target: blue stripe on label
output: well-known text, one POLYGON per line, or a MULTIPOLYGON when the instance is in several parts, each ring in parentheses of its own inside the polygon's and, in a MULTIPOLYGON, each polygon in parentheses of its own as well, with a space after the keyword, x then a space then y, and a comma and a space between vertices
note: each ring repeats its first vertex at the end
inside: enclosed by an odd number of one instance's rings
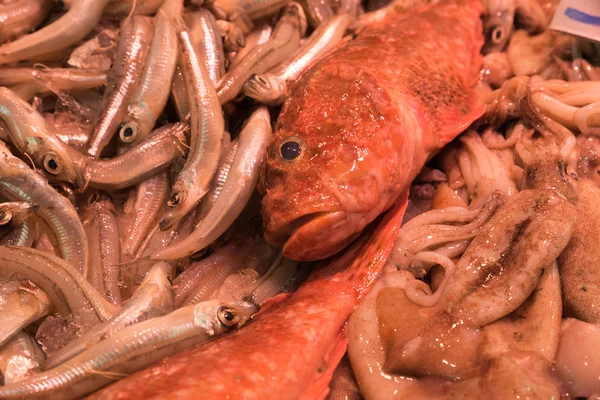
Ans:
POLYGON ((590 25, 600 26, 600 17, 588 14, 579 10, 569 7, 568 7, 564 14, 569 18, 576 21, 590 25))

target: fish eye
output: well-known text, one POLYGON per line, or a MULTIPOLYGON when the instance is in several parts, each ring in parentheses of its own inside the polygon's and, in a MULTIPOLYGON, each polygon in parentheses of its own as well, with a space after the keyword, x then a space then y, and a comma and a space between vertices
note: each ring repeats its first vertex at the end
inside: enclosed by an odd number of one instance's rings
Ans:
POLYGON ((270 87, 268 79, 267 81, 262 74, 254 74, 252 78, 259 83, 264 86, 270 87))
POLYGON ((297 16, 301 13, 300 12, 298 8, 294 3, 288 10, 288 14, 293 16, 297 16))
POLYGON ((501 26, 497 26, 492 30, 490 38, 493 43, 501 43, 505 36, 504 28, 501 26))
POLYGON ((178 205, 183 199, 183 196, 181 192, 175 192, 167 202, 167 206, 170 207, 174 207, 178 205))
POLYGON ((195 260, 199 260, 201 259, 207 254, 208 248, 204 248, 204 249, 198 251, 190 255, 190 259, 195 260))
POLYGON ((295 137, 291 137, 286 139, 283 143, 280 148, 280 153, 284 160, 288 161, 292 161, 300 158, 303 153, 303 143, 301 139, 295 137))
POLYGON ((55 175, 59 174, 62 170, 62 165, 59 161, 58 156, 54 153, 51 152, 46 154, 43 160, 43 165, 45 170, 49 173, 55 175))
POLYGON ((240 322, 239 314, 237 310, 235 309, 224 306, 219 308, 217 315, 219 320, 224 326, 228 327, 232 327, 236 325, 240 322))
POLYGON ((0 226, 8 224, 12 219, 13 214, 12 213, 10 210, 0 210, 0 226))
POLYGON ((119 137, 122 142, 127 143, 131 143, 135 140, 137 136, 138 130, 137 124, 130 122, 129 122, 122 125, 120 130, 119 133, 119 137))

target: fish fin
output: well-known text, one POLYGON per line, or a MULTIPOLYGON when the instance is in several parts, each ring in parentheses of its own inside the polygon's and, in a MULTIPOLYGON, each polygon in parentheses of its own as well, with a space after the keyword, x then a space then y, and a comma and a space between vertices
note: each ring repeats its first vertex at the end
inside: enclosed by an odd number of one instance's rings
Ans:
POLYGON ((440 149, 449 143, 468 128, 471 124, 482 116, 486 109, 486 105, 480 104, 474 92, 473 94, 473 103, 468 112, 458 118, 454 116, 450 116, 448 125, 444 124, 442 118, 442 122, 440 125, 450 127, 449 129, 444 129, 437 132, 437 149, 440 149))
POLYGON ((329 265, 323 267, 310 278, 312 281, 322 279, 334 281, 348 281, 354 289, 357 303, 361 301, 367 294, 382 270, 388 259, 399 232, 408 202, 408 190, 401 194, 393 206, 381 217, 370 225, 349 248, 336 258, 324 261, 329 265))
POLYGON ((330 349, 324 357, 324 370, 318 373, 318 377, 309 385, 305 393, 300 398, 300 400, 322 400, 326 398, 330 391, 329 386, 335 371, 341 360, 346 352, 348 341, 344 326, 332 344, 330 349))

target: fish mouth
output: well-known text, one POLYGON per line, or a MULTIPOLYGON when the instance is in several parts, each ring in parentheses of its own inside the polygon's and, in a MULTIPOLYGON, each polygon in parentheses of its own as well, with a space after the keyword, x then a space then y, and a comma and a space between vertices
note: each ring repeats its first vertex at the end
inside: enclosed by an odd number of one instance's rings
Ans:
POLYGON ((347 212, 338 210, 319 210, 308 213, 291 220, 281 225, 281 229, 275 230, 265 229, 265 237, 267 241, 276 246, 283 246, 283 257, 298 261, 314 261, 326 258, 336 253, 348 245, 357 235, 348 225, 347 212))

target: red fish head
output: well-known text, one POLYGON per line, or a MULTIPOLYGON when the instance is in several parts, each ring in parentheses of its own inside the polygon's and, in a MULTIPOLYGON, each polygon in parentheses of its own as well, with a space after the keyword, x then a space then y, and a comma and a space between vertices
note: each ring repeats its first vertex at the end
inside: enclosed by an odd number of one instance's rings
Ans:
POLYGON ((368 223, 374 219, 393 202, 395 174, 399 173, 398 158, 390 131, 395 125, 395 121, 388 121, 390 100, 378 90, 371 78, 356 70, 350 71, 338 68, 335 72, 337 80, 323 79, 323 68, 302 80, 292 92, 280 116, 274 137, 267 154, 266 195, 263 201, 263 218, 266 240, 276 246, 283 246, 283 254, 288 258, 305 261, 322 259, 336 253, 352 241, 368 223))

